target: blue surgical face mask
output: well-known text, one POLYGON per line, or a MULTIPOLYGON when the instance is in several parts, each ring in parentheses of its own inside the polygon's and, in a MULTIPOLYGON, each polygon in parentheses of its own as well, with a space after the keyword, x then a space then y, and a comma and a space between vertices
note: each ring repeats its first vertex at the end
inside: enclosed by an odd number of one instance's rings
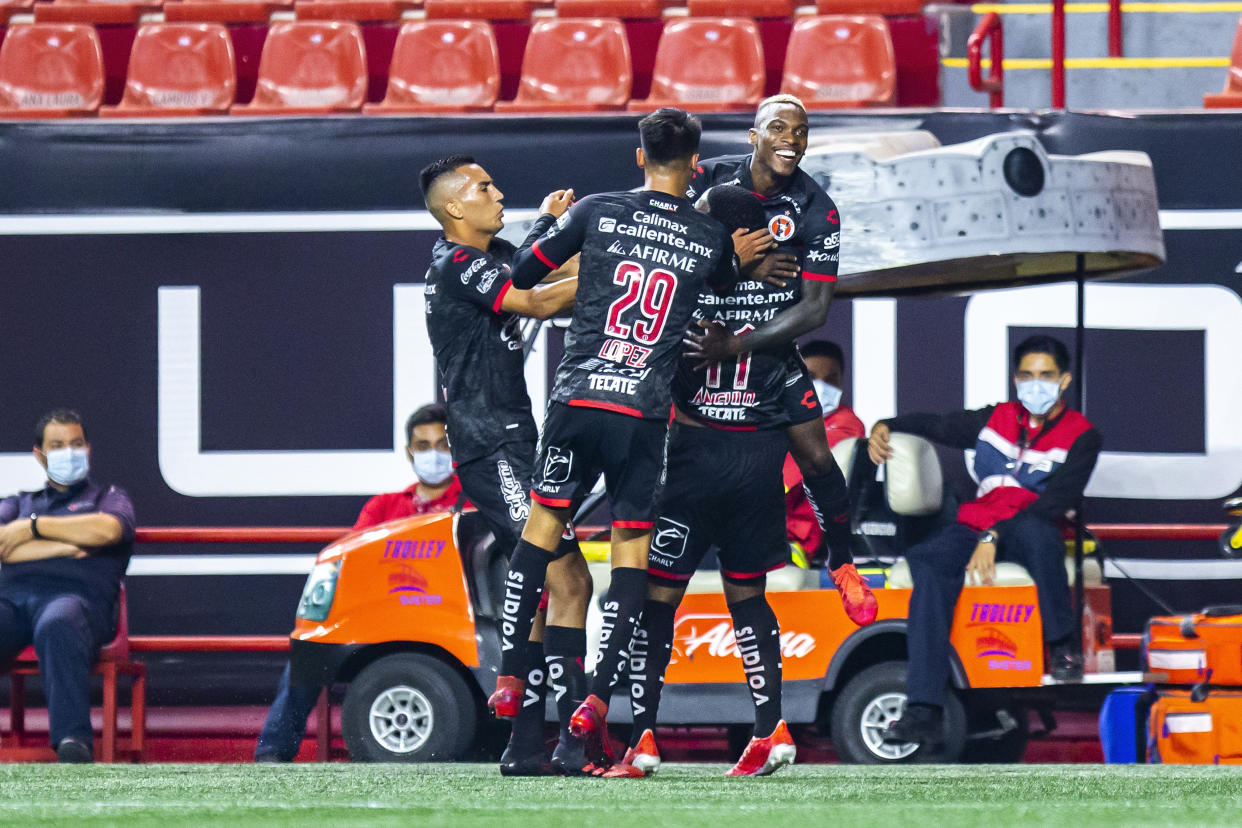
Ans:
POLYGON ((451 453, 432 449, 412 453, 412 463, 416 474, 420 481, 430 486, 437 486, 443 483, 453 475, 453 465, 451 453))
POLYGON ((825 413, 835 410, 839 405, 843 394, 843 390, 823 380, 813 379, 813 385, 821 406, 825 413))
POLYGON ((75 484, 85 479, 89 471, 88 449, 79 447, 63 447, 46 452, 47 472, 50 479, 57 484, 67 486, 75 484))
POLYGON ((1048 380, 1032 379, 1016 383, 1016 391, 1018 399, 1031 414, 1038 416, 1044 415, 1055 405, 1061 394, 1060 383, 1048 380))

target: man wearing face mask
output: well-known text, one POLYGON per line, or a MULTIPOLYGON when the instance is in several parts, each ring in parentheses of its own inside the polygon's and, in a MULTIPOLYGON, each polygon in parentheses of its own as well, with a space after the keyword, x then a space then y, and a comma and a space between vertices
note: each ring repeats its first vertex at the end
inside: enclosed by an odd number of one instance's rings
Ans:
MULTIPOLYGON (((446 412, 441 404, 428 404, 416 410, 406 422, 407 445, 405 451, 418 480, 405 490, 377 495, 367 501, 353 527, 354 532, 383 523, 416 515, 450 511, 455 507, 467 505, 454 469, 446 433, 446 412)), ((287 664, 279 683, 277 695, 258 739, 254 756, 255 762, 292 762, 304 738, 307 720, 316 703, 322 688, 318 685, 292 684, 290 668, 287 664)))
POLYGON ((943 415, 909 414, 878 422, 872 429, 867 451, 878 465, 891 457, 890 432, 912 433, 953 448, 975 450, 974 471, 979 483, 976 499, 961 506, 956 520, 906 552, 914 584, 909 610, 907 704, 903 717, 889 725, 884 740, 890 744, 918 743, 933 751, 943 743, 943 703, 949 689, 950 655, 949 637, 953 610, 963 585, 963 570, 969 583, 992 584, 997 560, 1012 560, 1027 569, 1036 584, 1051 675, 1058 680, 1080 679, 1084 669, 1070 599, 1061 523, 1068 512, 1077 508, 1101 450, 1101 436, 1082 414, 1067 407, 1062 398, 1071 381, 1068 350, 1059 340, 1037 334, 1019 343, 1012 358, 1017 401, 943 415))
MULTIPOLYGON (((839 344, 825 340, 815 340, 798 346, 823 412, 823 424, 829 448, 848 438, 862 438, 866 436, 866 428, 850 407, 841 404, 844 384, 844 356, 839 344)), ((786 456, 783 475, 786 492, 787 537, 803 554, 807 563, 821 563, 826 560, 827 551, 822 531, 804 489, 802 471, 792 456, 786 456)))
POLYGON ((115 486, 99 486, 89 479, 90 449, 82 419, 75 411, 60 408, 41 418, 35 430, 34 458, 47 470, 48 482, 43 490, 15 495, 0 501, 0 665, 8 665, 24 648, 34 643, 48 705, 50 740, 61 762, 87 763, 93 760, 89 699, 90 671, 101 647, 115 637, 118 592, 129 561, 134 533, 134 510, 127 493, 115 486))

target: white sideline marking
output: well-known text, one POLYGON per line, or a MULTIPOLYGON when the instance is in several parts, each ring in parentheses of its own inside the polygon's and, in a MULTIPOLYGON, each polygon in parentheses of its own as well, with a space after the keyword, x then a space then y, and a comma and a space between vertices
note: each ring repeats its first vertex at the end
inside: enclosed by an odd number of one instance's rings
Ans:
POLYGON ((314 565, 317 555, 297 554, 278 555, 136 555, 132 558, 127 572, 128 576, 256 575, 307 575, 314 565))
POLYGON ((1144 580, 1242 580, 1242 559, 1230 560, 1223 559, 1217 560, 1204 559, 1200 560, 1121 559, 1119 559, 1115 562, 1106 559, 1104 563, 1104 576, 1110 578, 1123 578, 1128 577, 1144 580))

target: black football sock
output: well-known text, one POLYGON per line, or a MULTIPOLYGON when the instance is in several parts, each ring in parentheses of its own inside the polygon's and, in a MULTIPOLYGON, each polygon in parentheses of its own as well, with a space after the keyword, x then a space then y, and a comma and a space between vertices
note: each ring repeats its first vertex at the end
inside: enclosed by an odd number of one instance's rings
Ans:
POLYGON ((633 711, 633 727, 630 747, 635 747, 646 729, 654 730, 666 670, 671 659, 676 607, 661 601, 647 600, 644 605, 642 619, 632 641, 629 668, 631 706, 633 711))
POLYGON ((560 740, 567 743, 577 740, 569 731, 570 720, 575 710, 582 704, 587 694, 587 682, 584 665, 586 650, 586 630, 567 627, 547 626, 544 632, 544 648, 548 670, 547 681, 555 701, 560 727, 560 740))
POLYGON ((547 673, 543 642, 528 641, 526 649, 529 668, 527 672, 523 703, 513 723, 509 745, 522 756, 542 751, 543 741, 543 731, 547 685, 546 677, 547 673))
POLYGON ((627 669, 630 643, 642 612, 647 589, 648 574, 644 568, 617 567, 612 570, 610 586, 603 602, 603 625, 601 634, 600 655, 590 682, 590 692, 606 703, 610 702, 612 694, 627 669))
POLYGON ((772 734, 782 717, 781 706, 781 650, 779 624, 765 596, 760 595, 738 602, 730 607, 738 652, 742 660, 743 670, 755 707, 755 736, 761 738, 772 734))
POLYGON ((829 551, 828 568, 834 570, 845 564, 854 563, 850 547, 851 527, 849 505, 849 495, 845 480, 839 468, 834 463, 830 472, 814 477, 804 477, 803 484, 808 500, 823 533, 824 539, 829 551))
POLYGON ((500 671, 502 675, 524 677, 530 666, 527 661, 528 651, 526 647, 541 598, 548 565, 553 554, 525 540, 519 540, 511 559, 505 581, 505 593, 502 608, 501 625, 501 662, 500 671))

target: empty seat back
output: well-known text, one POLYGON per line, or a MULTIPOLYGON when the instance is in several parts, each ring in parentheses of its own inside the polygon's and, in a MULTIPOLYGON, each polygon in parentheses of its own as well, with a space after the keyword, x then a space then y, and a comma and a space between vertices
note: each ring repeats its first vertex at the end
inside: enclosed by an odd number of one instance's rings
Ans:
POLYGON ((931 515, 939 511, 943 495, 943 483, 940 465, 933 445, 925 439, 907 433, 892 433, 891 438, 892 454, 885 465, 885 489, 889 508, 898 515, 911 516, 931 515))
POLYGON ((99 38, 92 26, 81 24, 37 24, 10 26, 0 48, 0 111, 9 110, 4 115, 47 115, 88 114, 98 109, 102 99, 104 87, 103 59, 99 38))
POLYGON ((851 16, 839 15, 809 18, 798 21, 791 34, 782 82, 782 92, 799 96, 806 105, 823 107, 868 104, 891 104, 894 100, 896 80, 895 58, 890 32, 884 18, 877 16, 851 16))
POLYGON ((191 110, 203 112, 224 112, 233 104, 236 87, 233 47, 227 29, 218 23, 153 23, 140 26, 131 54, 125 92, 119 108, 123 110, 191 110))
POLYGON ((657 50, 651 93, 651 100, 692 103, 755 104, 761 99, 765 77, 762 47, 757 28, 753 20, 736 18, 690 18, 670 22, 666 25, 657 50))
POLYGON ((848 483, 854 463, 855 452, 861 444, 865 451, 866 439, 860 440, 856 438, 846 438, 833 445, 831 449, 834 459, 848 483))
POLYGON ((488 22, 479 20, 441 21, 408 22, 402 26, 395 44, 384 105, 420 105, 438 107, 490 107, 497 98, 500 80, 498 52, 492 28, 488 22))
POLYGON ((520 84, 516 100, 525 103, 549 102, 623 106, 629 99, 632 81, 630 54, 624 28, 617 19, 550 19, 535 24, 526 43, 520 84))
POLYGON ((350 22, 295 21, 278 23, 271 27, 262 52, 254 101, 255 108, 294 109, 355 110, 362 106, 367 90, 368 78, 364 44, 359 26, 350 22))

